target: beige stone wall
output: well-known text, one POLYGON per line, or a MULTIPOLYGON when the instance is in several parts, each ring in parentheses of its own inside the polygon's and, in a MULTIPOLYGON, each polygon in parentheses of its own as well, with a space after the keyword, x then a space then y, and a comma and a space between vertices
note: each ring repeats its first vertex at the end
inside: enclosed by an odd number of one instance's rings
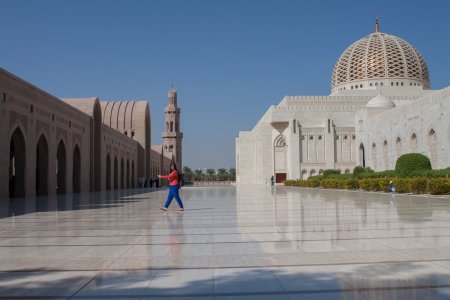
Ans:
POLYGON ((162 155, 162 145, 159 151, 151 150, 150 123, 150 111, 147 101, 114 102, 100 102, 98 98, 73 98, 60 100, 0 68, 0 198, 10 197, 10 183, 14 182, 15 197, 62 193, 83 192, 138 187, 140 177, 156 178, 156 174, 167 174, 171 159, 162 155))
POLYGON ((142 163, 137 166, 138 177, 147 177, 151 178, 151 160, 150 156, 151 140, 151 122, 149 105, 147 101, 100 101, 103 118, 103 123, 138 142, 140 146, 138 152, 139 159, 142 163))
MULTIPOLYGON (((170 165, 172 161, 172 159, 162 154, 163 152, 163 146, 161 145, 153 145, 151 151, 151 163, 152 167, 151 172, 151 177, 149 178, 156 179, 157 179, 157 175, 165 175, 169 174, 170 170, 170 165)), ((163 180, 160 180, 160 185, 167 185, 167 181, 163 180)))
POLYGON ((134 188, 138 187, 138 163, 140 162, 138 156, 138 150, 140 146, 137 142, 132 140, 119 132, 103 124, 102 129, 102 136, 103 140, 102 147, 102 174, 104 174, 102 182, 102 190, 130 188, 134 188))
POLYGON ((50 195, 55 194, 58 182, 57 175, 57 163, 56 159, 59 144, 65 157, 65 172, 59 172, 66 175, 62 182, 65 187, 65 192, 69 193, 73 191, 73 179, 74 151, 77 146, 82 157, 78 162, 81 170, 76 176, 80 181, 79 185, 81 192, 89 191, 89 149, 90 145, 89 134, 91 125, 90 116, 61 101, 55 97, 26 82, 0 68, 0 188, 0 197, 9 197, 10 171, 10 142, 14 133, 23 136, 23 145, 17 151, 23 152, 23 160, 17 162, 19 166, 15 171, 20 173, 23 168, 23 178, 16 177, 16 187, 20 187, 23 180, 24 195, 29 196, 36 195, 36 186, 46 182, 42 188, 42 192, 50 195), (47 163, 41 168, 40 172, 46 172, 36 182, 37 162, 37 146, 41 137, 46 147, 41 148, 41 156, 46 158, 47 163))

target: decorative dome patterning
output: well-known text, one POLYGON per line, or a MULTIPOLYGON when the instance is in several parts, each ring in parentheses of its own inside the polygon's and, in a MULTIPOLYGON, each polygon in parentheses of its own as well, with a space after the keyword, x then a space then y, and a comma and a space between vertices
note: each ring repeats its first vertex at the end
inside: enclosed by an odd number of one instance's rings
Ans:
MULTIPOLYGON (((355 42, 346 49, 337 62, 334 69, 332 77, 332 90, 350 88, 349 84, 358 83, 357 88, 367 88, 380 79, 405 79, 409 85, 422 85, 425 89, 429 88, 429 74, 427 64, 417 49, 407 42, 402 39, 395 36, 379 32, 375 32, 355 42)), ((389 82, 384 82, 385 85, 389 82)))

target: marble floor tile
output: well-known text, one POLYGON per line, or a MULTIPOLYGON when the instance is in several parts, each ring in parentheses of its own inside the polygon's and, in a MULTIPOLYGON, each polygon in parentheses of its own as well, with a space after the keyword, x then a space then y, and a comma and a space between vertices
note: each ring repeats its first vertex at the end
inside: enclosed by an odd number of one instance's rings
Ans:
POLYGON ((176 211, 176 204, 166 213, 159 210, 166 197, 167 190, 132 190, 107 193, 97 192, 77 195, 69 202, 51 197, 40 197, 38 207, 32 199, 23 199, 10 208, 7 204, 0 206, 0 258, 0 295, 7 297, 35 297, 53 296, 57 298, 102 299, 110 297, 121 299, 322 299, 450 299, 450 202, 441 198, 406 195, 394 195, 288 187, 242 186, 200 187, 183 187, 182 195, 186 208, 182 214, 176 211))

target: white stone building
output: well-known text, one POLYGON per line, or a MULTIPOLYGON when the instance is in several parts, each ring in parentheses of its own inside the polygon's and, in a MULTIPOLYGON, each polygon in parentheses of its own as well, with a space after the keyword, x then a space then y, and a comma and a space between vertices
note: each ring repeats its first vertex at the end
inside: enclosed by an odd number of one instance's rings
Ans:
POLYGON ((332 76, 331 96, 285 96, 278 105, 271 106, 252 130, 241 132, 236 140, 236 183, 262 184, 270 182, 271 176, 275 176, 276 182, 281 182, 287 179, 305 179, 312 175, 319 175, 326 169, 334 169, 344 173, 352 172, 353 168, 358 165, 369 167, 377 171, 394 169, 396 160, 401 154, 415 152, 429 156, 434 169, 450 167, 450 88, 439 90, 432 90, 430 86, 428 68, 421 54, 412 45, 398 37, 380 32, 377 21, 375 32, 355 42, 346 49, 337 61, 332 76))

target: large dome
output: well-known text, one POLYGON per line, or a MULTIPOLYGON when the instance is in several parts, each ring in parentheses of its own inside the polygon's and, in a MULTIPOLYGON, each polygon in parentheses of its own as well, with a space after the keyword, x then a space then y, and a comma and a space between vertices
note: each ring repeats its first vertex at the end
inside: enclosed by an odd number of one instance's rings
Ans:
POLYGON ((359 89, 375 89, 379 86, 391 86, 398 87, 421 86, 425 89, 430 89, 428 67, 422 56, 416 48, 404 40, 395 36, 380 32, 377 31, 357 41, 348 47, 340 57, 335 66, 332 77, 332 93, 342 90, 359 89))

